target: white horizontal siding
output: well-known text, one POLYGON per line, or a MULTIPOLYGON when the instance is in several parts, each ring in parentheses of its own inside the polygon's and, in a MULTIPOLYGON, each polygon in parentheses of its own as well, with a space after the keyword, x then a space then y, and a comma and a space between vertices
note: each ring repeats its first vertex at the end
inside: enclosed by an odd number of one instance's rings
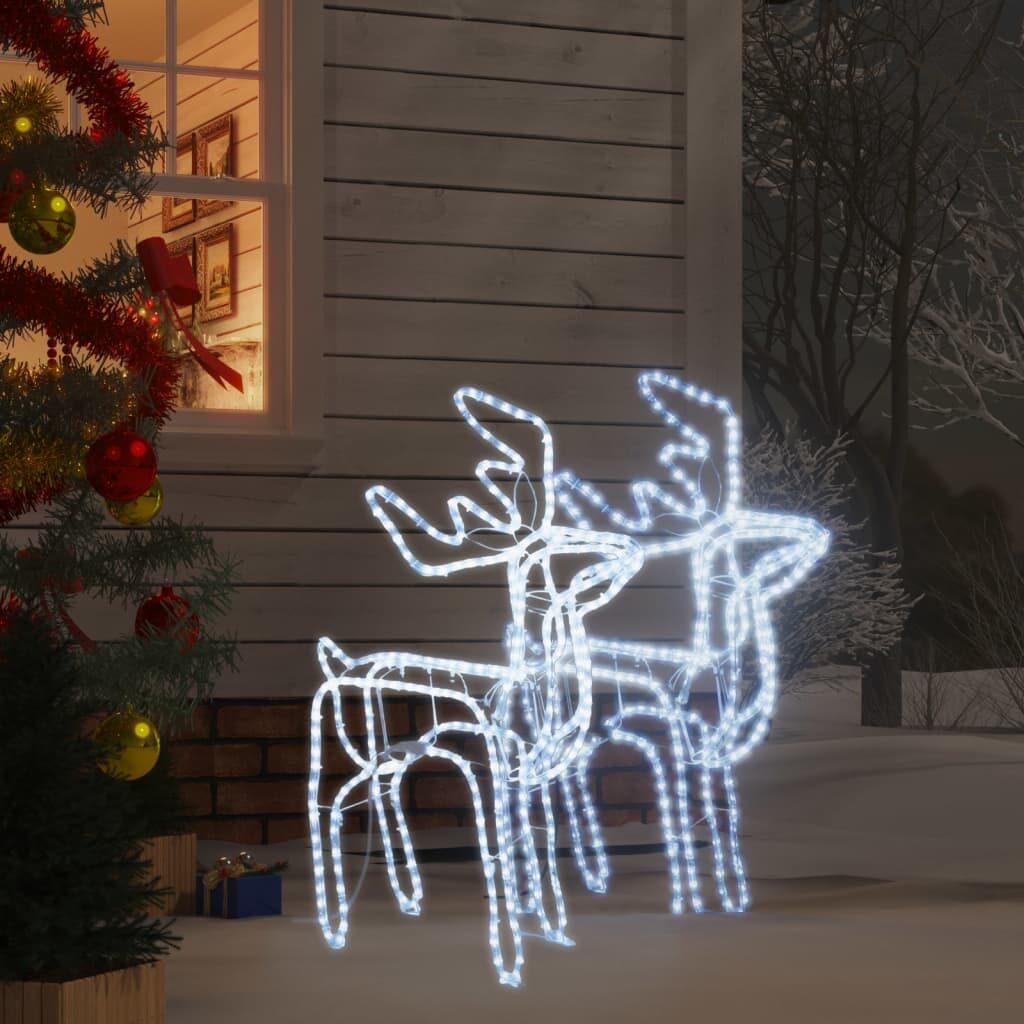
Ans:
MULTIPOLYGON (((687 71, 683 0, 365 0, 325 5, 325 336, 319 340, 328 392, 324 458, 311 474, 166 474, 167 511, 203 520, 215 533, 220 549, 239 558, 242 582, 229 621, 242 640, 243 671, 222 681, 220 696, 306 694, 318 683, 312 643, 324 631, 356 653, 412 645, 426 653, 499 660, 507 597, 495 571, 426 584, 410 572, 366 509, 362 493, 375 480, 389 481, 423 512, 439 516, 446 497, 478 487, 471 473, 485 449, 454 413, 450 394, 460 384, 480 385, 539 412, 554 425, 558 461, 601 483, 611 498, 624 498, 628 479, 657 474, 656 449, 663 439, 635 393, 638 368, 685 366, 687 358, 687 71)), ((595 622, 595 629, 650 640, 679 638, 685 600, 670 565, 652 567, 595 622)), ((502 435, 526 444, 528 429, 513 424, 502 435)))

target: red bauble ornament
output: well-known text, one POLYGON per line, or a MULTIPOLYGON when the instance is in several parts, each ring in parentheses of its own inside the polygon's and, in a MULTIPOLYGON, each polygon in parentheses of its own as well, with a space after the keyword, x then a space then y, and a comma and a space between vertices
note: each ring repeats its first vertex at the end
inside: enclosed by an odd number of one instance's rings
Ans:
POLYGON ((13 205, 18 197, 26 179, 25 172, 18 168, 14 168, 5 173, 6 161, 0 161, 0 183, 6 177, 6 184, 0 185, 0 223, 7 223, 13 205))
POLYGON ((163 587, 159 594, 152 595, 141 604, 137 613, 134 627, 136 635, 142 638, 155 635, 174 634, 180 639, 182 652, 194 645, 200 633, 201 627, 198 616, 191 611, 187 600, 179 595, 169 585, 163 587))
POLYGON ((0 593, 0 632, 5 632, 9 628, 12 621, 24 611, 24 607, 17 595, 4 593, 0 593))
POLYGON ((119 429, 103 435, 90 446, 85 459, 86 476, 92 486, 108 501, 132 501, 139 497, 149 488, 156 476, 157 466, 155 453, 147 440, 138 434, 126 429, 119 429))

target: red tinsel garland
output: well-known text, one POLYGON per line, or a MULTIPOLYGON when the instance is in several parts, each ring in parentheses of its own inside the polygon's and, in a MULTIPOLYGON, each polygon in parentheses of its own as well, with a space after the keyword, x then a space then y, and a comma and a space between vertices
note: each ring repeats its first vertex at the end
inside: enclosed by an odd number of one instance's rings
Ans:
POLYGON ((33 59, 42 71, 57 81, 65 81, 67 90, 86 107, 93 127, 89 134, 94 140, 118 131, 132 139, 144 133, 148 124, 148 112, 145 102, 135 93, 131 78, 111 60, 109 54, 88 31, 82 28, 72 33, 69 18, 56 12, 47 0, 18 0, 11 3, 0 3, 0 48, 33 59))
MULTIPOLYGON (((30 265, 24 264, 7 255, 0 245, 0 308, 24 323, 27 328, 44 332, 54 345, 67 343, 81 347, 91 356, 113 359, 134 375, 149 375, 147 392, 139 397, 139 414, 161 423, 169 416, 176 393, 178 370, 174 361, 164 350, 159 340, 151 337, 151 327, 130 309, 101 295, 92 295, 75 285, 30 265)), ((49 495, 18 495, 0 491, 0 523, 9 521, 49 495)))
MULTIPOLYGON (((53 346, 62 343, 83 347, 91 356, 116 360, 133 374, 150 374, 147 392, 139 396, 139 413, 161 423, 169 415, 177 384, 177 369, 145 322, 136 318, 134 312, 103 297, 93 295, 30 264, 19 263, 0 248, 0 311, 46 333, 53 346)), ((149 121, 147 105, 135 92, 131 78, 111 60, 109 54, 85 28, 72 31, 71 21, 48 0, 0 0, 0 48, 32 59, 45 74, 66 84, 67 91, 86 107, 92 127, 79 133, 86 144, 101 146, 118 132, 132 140, 145 134, 149 121)), ((13 492, 0 486, 0 524, 8 522, 58 493, 61 488, 41 488, 33 493, 13 492)))

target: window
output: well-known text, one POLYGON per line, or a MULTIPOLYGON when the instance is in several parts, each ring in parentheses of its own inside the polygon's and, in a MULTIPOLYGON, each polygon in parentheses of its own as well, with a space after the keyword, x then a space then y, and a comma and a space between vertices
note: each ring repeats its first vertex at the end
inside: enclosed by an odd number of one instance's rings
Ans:
MULTIPOLYGON (((48 269, 71 269, 106 248, 112 238, 138 239, 162 233, 173 253, 186 253, 193 263, 202 295, 199 305, 178 311, 203 343, 241 373, 246 391, 224 390, 199 368, 186 346, 181 345, 182 387, 178 413, 163 435, 173 461, 230 464, 267 462, 267 442, 278 447, 269 461, 285 464, 319 435, 322 403, 317 387, 322 305, 320 228, 322 41, 319 4, 281 0, 105 0, 107 22, 90 29, 130 75, 168 141, 152 198, 133 216, 112 209, 103 221, 82 216, 72 247, 45 263, 48 269), (236 445, 208 445, 211 434, 236 445)), ((81 126, 81 110, 69 101, 66 123, 81 126)), ((6 76, 32 70, 21 65, 0 67, 6 76)))

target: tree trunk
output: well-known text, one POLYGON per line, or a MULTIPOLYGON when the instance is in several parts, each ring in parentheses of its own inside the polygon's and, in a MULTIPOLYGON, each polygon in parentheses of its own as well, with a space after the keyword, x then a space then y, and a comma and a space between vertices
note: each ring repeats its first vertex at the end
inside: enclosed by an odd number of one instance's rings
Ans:
POLYGON ((900 728, 902 721, 902 642, 889 651, 875 654, 862 671, 861 698, 861 724, 867 726, 900 728))
MULTIPOLYGON (((903 558, 902 532, 897 501, 886 469, 861 436, 855 434, 855 444, 850 448, 851 467, 858 479, 861 492, 870 498, 869 520, 874 551, 895 551, 901 565, 903 558)), ((861 700, 861 724, 867 726, 900 727, 902 723, 902 643, 898 643, 888 651, 871 653, 862 671, 861 700)))

